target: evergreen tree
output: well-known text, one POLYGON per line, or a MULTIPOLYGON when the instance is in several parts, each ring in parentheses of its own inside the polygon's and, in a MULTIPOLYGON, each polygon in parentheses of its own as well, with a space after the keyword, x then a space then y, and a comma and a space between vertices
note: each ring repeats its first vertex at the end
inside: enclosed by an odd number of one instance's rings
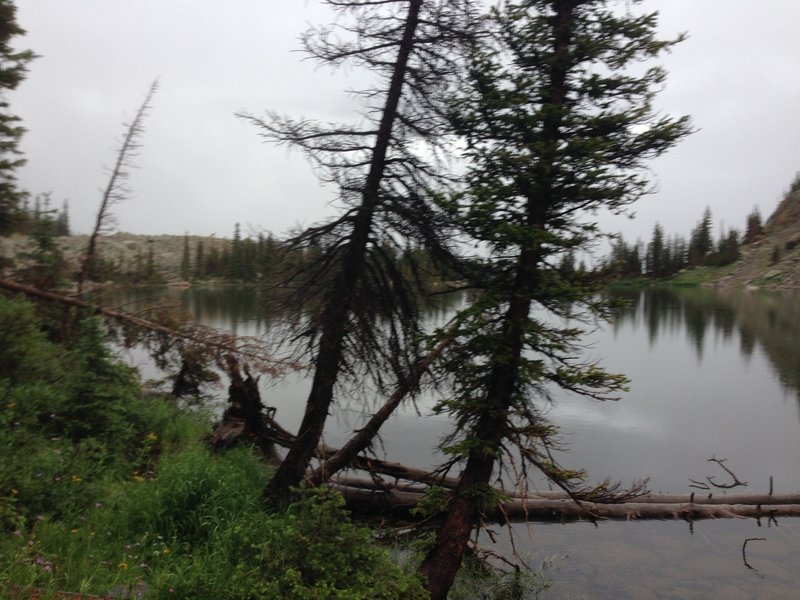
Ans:
POLYGON ((527 473, 526 467, 537 468, 554 483, 578 498, 604 492, 581 487, 583 473, 560 467, 551 452, 557 442, 555 426, 548 422, 536 400, 549 398, 550 385, 596 399, 611 398, 624 387, 625 377, 604 372, 597 364, 578 360, 583 330, 558 324, 569 317, 602 313, 594 287, 584 281, 566 278, 551 266, 554 256, 566 249, 584 247, 601 234, 589 218, 598 209, 620 210, 648 191, 647 164, 689 132, 688 120, 657 116, 650 102, 666 76, 658 66, 642 70, 640 63, 669 49, 674 42, 655 39, 656 15, 634 16, 630 11, 608 9, 602 0, 522 0, 506 2, 491 12, 492 41, 473 47, 471 77, 453 104, 453 125, 466 141, 468 189, 446 202, 465 235, 490 253, 485 269, 473 282, 485 292, 456 318, 457 337, 441 366, 451 378, 452 393, 435 408, 451 416, 455 429, 442 446, 452 465, 464 466, 456 489, 448 496, 444 519, 433 547, 420 566, 434 600, 445 599, 473 529, 500 500, 489 484, 514 464, 518 475, 527 473))
POLYGON ((31 222, 31 237, 35 244, 35 250, 25 256, 33 261, 33 265, 17 274, 17 279, 43 289, 57 287, 62 282, 66 265, 62 252, 56 240, 57 221, 49 211, 43 211, 37 220, 31 222))
POLYGON ((603 268, 607 275, 613 276, 630 277, 639 277, 642 273, 642 262, 640 248, 642 242, 638 241, 632 245, 627 244, 620 234, 613 238, 611 249, 611 253, 607 263, 603 268))
POLYGON ((239 281, 244 280, 244 252, 239 223, 235 223, 233 238, 231 248, 227 278, 239 281))
POLYGON ((763 233, 763 227, 761 215, 758 207, 754 207, 752 212, 747 216, 746 228, 742 244, 749 244, 757 240, 763 233))
POLYGON ((575 262, 575 250, 569 249, 562 254, 559 263, 558 270, 563 277, 570 278, 576 273, 575 262))
POLYGON ((693 266, 705 264, 705 257, 712 252, 714 248, 712 233, 712 220, 710 208, 706 207, 701 221, 693 231, 691 235, 688 253, 688 263, 693 266))
POLYGON ((638 239, 636 243, 632 246, 627 254, 627 258, 625 264, 625 271, 626 275, 636 277, 642 275, 642 261, 640 253, 641 242, 638 239))
POLYGON ((648 245, 646 259, 647 274, 651 277, 664 277, 667 271, 668 258, 665 254, 666 247, 663 228, 657 223, 655 224, 651 241, 648 245))
POLYGON ((68 203, 66 199, 63 202, 62 208, 56 216, 55 231, 55 236, 70 236, 70 229, 68 209, 68 203))
POLYGON ((731 229, 726 233, 721 233, 720 238, 716 246, 716 251, 706 257, 705 264, 716 266, 722 266, 730 264, 736 261, 740 257, 739 246, 739 232, 735 229, 731 229))
POLYGON ((12 39, 25 33, 16 20, 16 6, 12 0, 0 0, 0 234, 7 233, 13 228, 24 194, 17 186, 15 170, 25 162, 19 149, 19 142, 25 130, 20 124, 20 118, 9 113, 10 104, 6 98, 7 92, 16 89, 26 76, 29 62, 37 56, 30 50, 19 51, 12 49, 12 39))
POLYGON ((225 271, 225 266, 226 258, 220 250, 218 244, 214 243, 206 254, 204 266, 204 273, 206 276, 218 278, 224 277, 225 271))
POLYGON ((182 256, 180 266, 180 276, 182 280, 186 281, 190 279, 192 274, 191 265, 189 242, 188 234, 185 234, 183 244, 182 256))
POLYGON ((672 237, 669 243, 669 255, 668 274, 675 274, 685 267, 687 263, 687 245, 685 239, 681 236, 677 234, 672 237))

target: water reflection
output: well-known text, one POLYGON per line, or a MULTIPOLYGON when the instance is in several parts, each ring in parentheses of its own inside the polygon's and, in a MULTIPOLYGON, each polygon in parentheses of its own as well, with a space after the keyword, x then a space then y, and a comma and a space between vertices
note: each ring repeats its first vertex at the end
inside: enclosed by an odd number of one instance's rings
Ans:
POLYGON ((737 333, 742 356, 751 357, 757 346, 765 352, 783 386, 797 394, 800 402, 800 296, 800 292, 732 289, 712 290, 689 288, 649 288, 644 290, 627 288, 614 288, 608 292, 611 298, 626 301, 618 311, 614 331, 619 332, 625 325, 646 326, 651 347, 665 333, 675 334, 684 331, 695 350, 698 361, 702 361, 708 340, 717 337, 727 341, 737 333))
MULTIPOLYGON (((595 482, 605 477, 626 481, 649 476, 654 491, 690 492, 689 480, 721 475, 706 460, 714 455, 725 458, 741 479, 750 481, 749 491, 766 492, 773 477, 777 493, 800 490, 800 406, 800 351, 800 293, 730 290, 674 289, 621 290, 609 292, 614 298, 627 300, 614 325, 587 338, 587 352, 611 371, 626 373, 631 379, 631 391, 615 403, 598 403, 575 397, 559 397, 547 414, 560 426, 570 451, 561 458, 566 467, 585 468, 595 482)), ((791 598, 800 585, 796 548, 800 542, 800 520, 781 519, 779 528, 759 529, 753 521, 728 520, 696 523, 693 536, 684 522, 612 523, 518 527, 517 546, 537 569, 554 555, 566 557, 548 573, 557 583, 543 598, 791 598), (742 539, 755 536, 769 538, 752 556, 765 578, 757 578, 741 564, 742 539)), ((147 303, 173 302, 192 313, 204 324, 248 335, 262 335, 273 326, 256 291, 244 288, 195 288, 163 290, 169 300, 159 300, 154 289, 129 291, 114 303, 135 310, 147 303)), ((424 397, 419 403, 421 415, 411 405, 402 407, 383 430, 383 445, 375 446, 381 457, 422 468, 441 462, 434 449, 441 435, 450 429, 445 417, 429 414, 424 397)), ((295 430, 307 398, 308 382, 305 373, 291 373, 282 382, 262 378, 262 397, 278 410, 279 419, 288 429, 295 430)), ((325 442, 336 447, 361 425, 370 405, 344 395, 325 435, 325 442)), ((429 326, 440 324, 468 300, 463 293, 441 297, 440 307, 428 313, 429 326)), ((499 549, 511 553, 509 543, 499 549)))

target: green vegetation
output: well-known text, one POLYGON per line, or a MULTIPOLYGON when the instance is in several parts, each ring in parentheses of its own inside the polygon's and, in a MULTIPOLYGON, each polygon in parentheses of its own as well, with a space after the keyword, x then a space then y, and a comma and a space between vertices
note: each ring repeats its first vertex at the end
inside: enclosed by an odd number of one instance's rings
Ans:
MULTIPOLYGON (((212 454, 203 441, 210 427, 203 412, 181 410, 168 398, 142 394, 135 371, 115 361, 106 345, 104 330, 97 319, 83 320, 72 338, 60 343, 48 338, 47 331, 60 329, 43 321, 31 303, 0 297, 0 444, 3 456, 0 477, 0 597, 8 597, 14 588, 105 594, 110 592, 121 597, 217 599, 427 599, 421 579, 412 572, 421 555, 406 548, 377 543, 381 533, 352 522, 340 494, 324 489, 298 491, 297 500, 282 511, 267 513, 259 496, 269 470, 253 448, 243 444, 222 454, 212 454)), ((471 559, 455 589, 453 598, 511 598, 548 587, 551 582, 525 569, 505 575, 471 559)))
POLYGON ((7 99, 7 92, 16 89, 26 76, 29 63, 37 56, 30 50, 17 51, 12 48, 12 41, 26 32, 16 22, 16 7, 11 0, 0 0, 0 234, 8 231, 14 227, 21 202, 26 194, 17 188, 15 170, 25 162, 18 147, 21 138, 25 130, 20 124, 20 118, 9 112, 10 105, 7 99))
MULTIPOLYGON (((644 276, 651 279, 662 279, 669 278, 685 269, 708 267, 722 267, 735 262, 740 257, 740 245, 755 242, 763 232, 757 207, 748 217, 745 235, 740 242, 740 232, 734 228, 721 233, 719 239, 714 242, 712 234, 712 217, 710 209, 706 208, 701 219, 691 233, 688 241, 681 235, 667 236, 659 223, 655 224, 650 242, 645 246, 640 240, 631 245, 619 236, 612 242, 611 253, 601 268, 604 273, 611 277, 634 278, 644 276)), ((700 274, 697 278, 702 281, 704 276, 700 274)))
POLYGON ((0 442, 4 458, 0 472, 0 595, 6 596, 13 586, 93 593, 145 589, 147 598, 424 598, 420 581, 392 561, 387 550, 371 542, 374 534, 365 527, 352 524, 339 495, 310 491, 283 512, 268 515, 258 499, 268 469, 249 447, 239 447, 221 455, 212 455, 201 441, 209 426, 202 414, 180 411, 175 404, 161 397, 143 397, 134 371, 111 358, 100 323, 93 319, 83 321, 78 335, 64 344, 48 340, 43 324, 30 304, 0 297, 0 442))
POLYGON ((724 276, 730 271, 730 267, 724 266, 720 267, 714 266, 699 266, 694 268, 683 270, 663 282, 667 284, 677 286, 700 286, 706 284, 710 284, 715 281, 724 276))

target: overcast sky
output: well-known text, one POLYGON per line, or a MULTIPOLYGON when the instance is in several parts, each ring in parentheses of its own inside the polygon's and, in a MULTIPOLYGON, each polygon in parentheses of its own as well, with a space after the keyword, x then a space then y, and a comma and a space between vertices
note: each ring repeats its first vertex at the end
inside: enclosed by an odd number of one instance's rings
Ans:
MULTIPOLYGON (((239 110, 259 115, 270 108, 291 116, 336 120, 351 117, 355 106, 343 89, 357 87, 360 72, 332 72, 301 59, 297 37, 308 25, 329 23, 331 13, 317 0, 17 0, 19 24, 29 33, 15 44, 41 55, 32 65, 27 79, 9 99, 28 130, 21 144, 29 163, 18 172, 21 185, 33 193, 51 191, 56 205, 68 199, 73 231, 87 233, 123 131, 123 121, 133 116, 153 78, 161 78, 131 182, 133 197, 115 210, 120 230, 141 234, 184 233, 230 236, 237 221, 247 230, 269 229, 278 235, 293 227, 310 224, 331 213, 332 192, 321 188, 301 154, 263 144, 255 127, 233 116, 239 110)), ((688 234, 708 204, 716 226, 743 228, 747 213, 757 205, 766 219, 800 167, 800 28, 800 0, 647 0, 638 10, 660 10, 662 35, 671 37, 685 30, 691 37, 661 61, 669 71, 667 86, 658 99, 658 109, 674 115, 691 114, 697 132, 652 165, 659 191, 634 206, 635 220, 603 217, 604 229, 625 234, 626 239, 648 238, 656 220, 670 233, 688 234)))

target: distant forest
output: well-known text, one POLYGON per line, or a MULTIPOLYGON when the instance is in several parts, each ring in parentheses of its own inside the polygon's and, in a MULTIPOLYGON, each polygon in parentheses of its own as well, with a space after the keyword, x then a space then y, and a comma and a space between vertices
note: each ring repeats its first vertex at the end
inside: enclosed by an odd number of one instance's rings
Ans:
MULTIPOLYGON (((92 268, 90 280, 135 283, 162 283, 166 281, 165 274, 174 275, 185 281, 221 280, 228 282, 248 283, 276 281, 288 273, 302 273, 305 265, 313 263, 320 253, 320 248, 294 249, 268 232, 243 237, 239 223, 234 225, 233 238, 222 243, 205 244, 203 240, 192 241, 185 235, 179 270, 159 264, 159 257, 150 249, 148 253, 138 254, 128 265, 101 254, 92 268)), ((595 269, 610 278, 667 278, 686 268, 698 266, 723 266, 734 262, 740 257, 740 247, 758 240, 764 232, 764 223, 759 209, 755 208, 747 216, 743 234, 736 227, 721 231, 715 237, 712 210, 707 207, 696 225, 687 236, 679 234, 668 235, 660 224, 656 223, 649 241, 629 243, 620 235, 613 240, 610 253, 599 261, 595 269)), ((58 256, 54 238, 70 235, 68 204, 64 202, 61 209, 52 209, 50 194, 39 194, 30 202, 23 202, 14 219, 13 232, 32 236, 43 258, 47 255, 50 266, 61 270, 60 277, 69 277, 63 260, 58 256)), ((431 281, 444 281, 458 278, 457 273, 445 273, 434 267, 424 249, 410 246, 399 252, 394 245, 387 244, 385 251, 400 263, 405 275, 431 281)), ((586 271, 585 263, 578 264, 574 253, 568 252, 562 255, 558 269, 562 271, 586 271)), ((800 177, 793 182, 790 192, 800 189, 800 177)))
POLYGON ((754 208, 747 218, 743 236, 738 229, 731 228, 726 231, 721 231, 715 240, 713 234, 713 223, 711 210, 707 207, 699 221, 688 237, 678 234, 669 236, 658 222, 654 227, 650 241, 646 244, 639 240, 632 244, 627 242, 619 235, 612 244, 611 253, 601 267, 608 273, 623 278, 647 277, 656 278, 669 277, 688 267, 703 266, 724 266, 734 262, 740 257, 740 246, 754 242, 763 234, 763 223, 759 208, 754 208))

